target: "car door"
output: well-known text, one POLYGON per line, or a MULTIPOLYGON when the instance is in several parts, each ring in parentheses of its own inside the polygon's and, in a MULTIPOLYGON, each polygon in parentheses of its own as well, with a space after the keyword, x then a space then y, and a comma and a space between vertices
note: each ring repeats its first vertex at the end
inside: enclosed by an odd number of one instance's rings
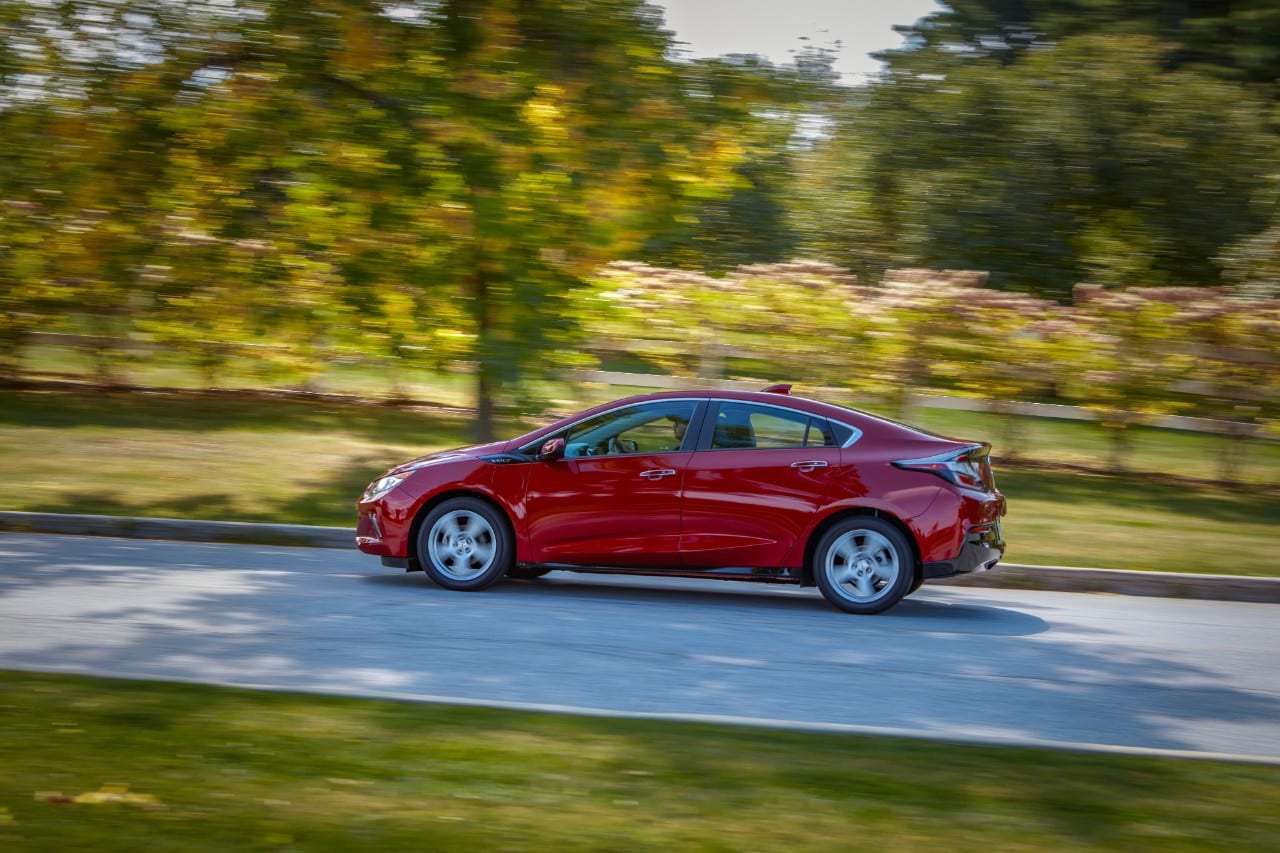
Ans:
POLYGON ((684 480, 681 551, 687 567, 778 567, 826 499, 841 461, 834 430, 825 419, 786 407, 722 400, 708 414, 697 450, 691 457, 684 480))
POLYGON ((525 504, 530 550, 533 561, 556 564, 628 567, 679 565, 681 488, 698 431, 689 425, 706 405, 704 401, 670 399, 619 407, 574 425, 555 437, 565 439, 565 456, 557 460, 532 463, 525 504))

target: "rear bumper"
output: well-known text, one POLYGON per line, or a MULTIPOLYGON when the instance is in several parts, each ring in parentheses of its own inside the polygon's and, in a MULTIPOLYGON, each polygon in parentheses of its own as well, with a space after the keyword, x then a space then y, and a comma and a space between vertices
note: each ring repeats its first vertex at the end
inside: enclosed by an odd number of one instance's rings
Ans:
POLYGON ((1005 552, 1005 543, 1001 535, 1000 524, 998 520, 987 525, 980 525, 968 534, 959 554, 950 560, 923 563, 923 576, 926 580, 989 570, 997 564, 1005 552))

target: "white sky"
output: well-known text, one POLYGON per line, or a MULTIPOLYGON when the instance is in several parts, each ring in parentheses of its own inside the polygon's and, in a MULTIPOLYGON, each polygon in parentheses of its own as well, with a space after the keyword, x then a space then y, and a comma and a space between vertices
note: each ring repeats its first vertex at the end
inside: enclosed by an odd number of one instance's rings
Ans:
POLYGON ((776 64, 789 61, 792 51, 806 44, 830 47, 838 39, 842 44, 835 67, 846 83, 855 84, 878 71, 881 65, 866 54, 902 45, 902 38, 890 28, 896 24, 910 24, 939 8, 936 0, 648 0, 652 4, 664 8, 667 27, 693 56, 717 56, 729 53, 754 53, 766 56, 776 64))

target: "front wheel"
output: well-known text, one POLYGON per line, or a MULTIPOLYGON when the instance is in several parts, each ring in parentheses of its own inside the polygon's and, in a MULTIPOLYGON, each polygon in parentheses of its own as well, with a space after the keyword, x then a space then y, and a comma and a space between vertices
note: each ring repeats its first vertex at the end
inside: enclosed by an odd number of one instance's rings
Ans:
POLYGON ((890 523, 874 517, 853 517, 837 523, 825 533, 814 552, 813 567, 815 580, 824 597, 837 608, 854 614, 873 614, 885 611, 897 603, 910 591, 914 576, 912 551, 902 533, 890 523))
POLYGON ((460 497, 445 501, 431 511, 420 526, 417 542, 418 559, 426 574, 437 584, 448 589, 470 591, 484 589, 503 577, 513 562, 512 538, 505 519, 499 511, 480 499, 460 497))

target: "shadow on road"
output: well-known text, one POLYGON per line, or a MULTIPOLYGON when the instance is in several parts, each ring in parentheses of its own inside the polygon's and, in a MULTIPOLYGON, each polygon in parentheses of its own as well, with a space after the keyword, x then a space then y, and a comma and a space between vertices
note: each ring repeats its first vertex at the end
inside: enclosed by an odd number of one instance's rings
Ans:
POLYGON ((641 578, 618 575, 592 575, 555 572, 543 578, 524 581, 508 580, 480 593, 453 592, 434 585, 420 573, 363 576, 361 581, 380 586, 424 589, 447 597, 480 595, 490 597, 540 600, 551 606, 590 601, 627 606, 660 604, 731 610, 748 617, 769 611, 807 613, 825 616, 836 622, 871 620, 893 623, 899 629, 932 631, 940 630, 997 636, 1028 636, 1049 630, 1048 621, 1016 609, 992 605, 933 599, 928 586, 884 614, 871 617, 854 616, 837 611, 813 588, 680 578, 641 578))

